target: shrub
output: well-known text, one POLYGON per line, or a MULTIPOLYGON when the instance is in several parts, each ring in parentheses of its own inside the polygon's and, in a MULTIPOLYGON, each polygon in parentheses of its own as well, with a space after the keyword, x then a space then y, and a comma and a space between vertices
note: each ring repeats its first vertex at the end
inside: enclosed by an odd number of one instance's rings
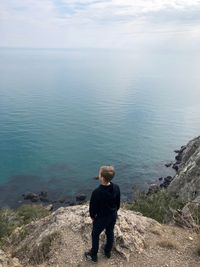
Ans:
POLYGON ((1 209, 0 212, 0 246, 4 245, 4 240, 11 235, 11 234, 16 228, 27 224, 34 220, 36 220, 46 216, 49 215, 49 211, 46 210, 43 206, 35 205, 24 205, 20 207, 15 211, 10 209, 1 209))
POLYGON ((32 221, 37 220, 44 217, 49 215, 50 213, 50 212, 46 210, 43 206, 39 205, 21 205, 16 211, 18 216, 22 219, 23 223, 23 224, 27 224, 31 222, 32 221))
POLYGON ((182 202, 178 199, 172 196, 165 190, 163 190, 151 195, 147 195, 143 192, 137 192, 136 198, 134 202, 126 205, 126 208, 132 210, 139 212, 141 212, 143 215, 154 219, 161 223, 165 223, 169 222, 172 218, 173 214, 172 209, 174 210, 183 208, 184 204, 183 202, 182 202))
POLYGON ((21 222, 21 221, 17 214, 13 211, 9 209, 4 209, 0 210, 0 239, 6 236, 9 236, 16 227, 20 226, 21 222))

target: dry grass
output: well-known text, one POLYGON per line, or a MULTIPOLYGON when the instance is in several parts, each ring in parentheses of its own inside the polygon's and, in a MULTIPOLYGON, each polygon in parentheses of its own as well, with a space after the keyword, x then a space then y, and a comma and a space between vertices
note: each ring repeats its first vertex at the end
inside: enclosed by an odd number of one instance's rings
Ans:
POLYGON ((150 228, 150 232, 158 236, 161 236, 162 234, 160 230, 156 228, 152 228, 151 230, 150 228))
POLYGON ((162 241, 158 241, 157 244, 159 246, 163 248, 170 249, 177 249, 177 244, 169 240, 160 240, 162 241))
POLYGON ((198 241, 196 251, 198 256, 200 256, 200 233, 198 236, 198 241))

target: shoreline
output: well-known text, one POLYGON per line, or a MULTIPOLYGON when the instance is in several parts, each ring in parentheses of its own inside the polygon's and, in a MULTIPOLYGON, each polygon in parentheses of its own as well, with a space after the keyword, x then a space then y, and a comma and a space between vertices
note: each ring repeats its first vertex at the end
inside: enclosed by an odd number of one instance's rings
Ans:
MULTIPOLYGON (((84 204, 89 201, 91 190, 87 189, 83 189, 71 195, 62 193, 55 189, 54 191, 49 190, 43 190, 41 191, 32 189, 34 190, 28 190, 23 192, 23 190, 17 195, 15 195, 16 199, 12 198, 12 191, 7 197, 7 205, 4 199, 4 205, 0 205, 0 209, 6 208, 15 209, 25 204, 34 204, 41 205, 45 207, 49 206, 50 210, 55 210, 61 207, 73 206, 77 205, 84 204)), ((174 150, 175 155, 175 159, 165 163, 163 163, 165 167, 169 170, 169 173, 172 173, 174 170, 173 174, 156 178, 155 180, 150 180, 148 185, 143 189, 133 184, 125 187, 126 193, 122 192, 122 202, 130 202, 134 200, 134 189, 135 187, 141 191, 145 192, 147 195, 158 192, 162 188, 166 189, 170 184, 172 182, 178 171, 179 165, 180 165, 183 153, 187 146, 185 145, 178 149, 174 150)), ((11 191, 15 189, 15 184, 11 187, 11 191)), ((2 188, 0 185, 0 192, 2 188)), ((96 177, 93 177, 94 181, 96 177)))

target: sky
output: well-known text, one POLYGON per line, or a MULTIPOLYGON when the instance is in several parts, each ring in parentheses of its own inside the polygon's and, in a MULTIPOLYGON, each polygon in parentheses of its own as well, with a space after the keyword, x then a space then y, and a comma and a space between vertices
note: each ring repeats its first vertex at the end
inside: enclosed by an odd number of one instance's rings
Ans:
POLYGON ((95 0, 0 0, 0 47, 17 47, 40 48, 83 48, 126 49, 136 49, 140 47, 149 48, 168 46, 176 47, 178 49, 200 49, 200 0, 101 0, 103 1, 95 0))

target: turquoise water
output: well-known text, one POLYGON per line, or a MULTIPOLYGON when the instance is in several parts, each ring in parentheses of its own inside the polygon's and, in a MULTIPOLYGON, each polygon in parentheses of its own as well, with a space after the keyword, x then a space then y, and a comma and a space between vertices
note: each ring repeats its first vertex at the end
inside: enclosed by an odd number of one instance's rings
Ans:
POLYGON ((174 158, 173 150, 178 148, 200 133, 200 55, 190 52, 186 54, 176 53, 145 53, 137 54, 133 52, 97 50, 50 50, 0 49, 0 189, 0 204, 7 203, 11 204, 20 199, 20 194, 26 191, 34 191, 48 190, 55 198, 59 195, 72 195, 78 192, 88 192, 98 184, 92 178, 97 175, 99 166, 106 164, 113 164, 117 170, 116 181, 121 187, 124 195, 128 195, 131 191, 131 187, 135 184, 144 187, 157 178, 172 172, 163 165, 174 158))

